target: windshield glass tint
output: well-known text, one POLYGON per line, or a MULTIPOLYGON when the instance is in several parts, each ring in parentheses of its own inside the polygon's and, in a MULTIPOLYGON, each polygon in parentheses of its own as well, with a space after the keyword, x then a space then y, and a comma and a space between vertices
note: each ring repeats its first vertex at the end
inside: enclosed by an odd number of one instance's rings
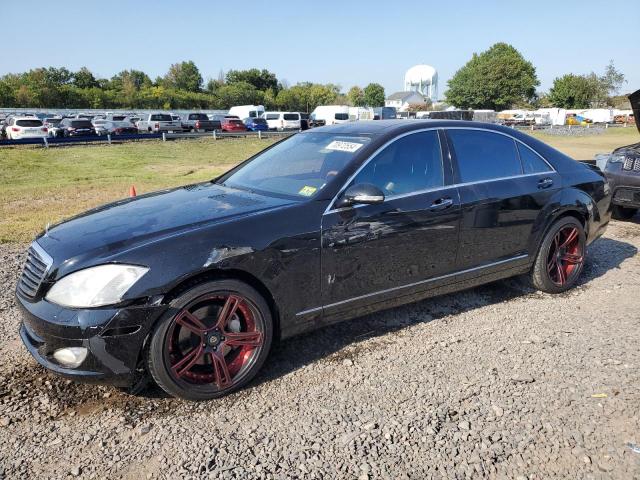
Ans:
POLYGON ((17 120, 16 123, 17 126, 26 127, 40 127, 43 125, 41 121, 36 119, 32 119, 34 120, 17 120))
POLYGON ((71 122, 71 126, 75 128, 91 128, 92 126, 91 122, 87 120, 74 120, 71 122))
POLYGON ((306 133, 293 136, 257 156, 251 161, 227 177, 220 179, 227 186, 289 196, 299 198, 308 198, 313 196, 319 191, 352 160, 355 154, 371 140, 367 137, 357 137, 319 133, 306 133))

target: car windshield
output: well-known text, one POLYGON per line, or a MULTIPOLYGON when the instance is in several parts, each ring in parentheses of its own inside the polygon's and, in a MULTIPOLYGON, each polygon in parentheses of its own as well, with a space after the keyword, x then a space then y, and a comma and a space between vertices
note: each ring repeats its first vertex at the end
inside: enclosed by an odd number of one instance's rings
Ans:
POLYGON ((219 182, 230 187, 295 198, 309 198, 315 196, 325 185, 332 178, 348 165, 358 151, 371 140, 367 137, 348 136, 314 132, 294 135, 260 154, 238 169, 220 178, 219 182))

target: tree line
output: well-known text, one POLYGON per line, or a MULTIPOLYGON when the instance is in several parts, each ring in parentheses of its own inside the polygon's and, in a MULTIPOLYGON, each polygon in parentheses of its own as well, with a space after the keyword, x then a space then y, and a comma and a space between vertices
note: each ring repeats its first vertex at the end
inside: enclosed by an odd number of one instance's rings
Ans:
POLYGON ((627 99, 618 95, 625 81, 624 74, 617 70, 611 60, 602 74, 591 73, 583 75, 569 73, 554 79, 551 89, 546 93, 537 93, 536 87, 540 85, 535 68, 531 62, 525 59, 521 53, 512 46, 505 43, 497 43, 485 51, 474 55, 448 82, 448 89, 445 93, 446 102, 459 108, 503 110, 513 108, 528 108, 551 107, 571 108, 628 107, 627 99))
MULTIPOLYGON (((384 105, 385 91, 381 85, 373 82, 363 88, 355 85, 344 95, 339 85, 304 82, 291 86, 266 69, 231 70, 205 82, 200 71, 193 61, 185 61, 171 65, 167 73, 152 80, 145 72, 138 70, 124 70, 109 79, 98 78, 86 67, 74 72, 62 67, 37 68, 23 73, 0 76, 0 107, 30 108, 159 109, 227 109, 234 105, 261 104, 270 109, 311 112, 319 104, 344 104, 375 107, 384 105)), ((612 106, 629 108, 626 99, 618 94, 625 81, 624 74, 617 70, 611 60, 602 74, 592 73, 584 75, 569 73, 555 79, 548 93, 538 93, 536 89, 540 84, 533 64, 511 45, 497 42, 487 50, 473 56, 448 82, 445 100, 447 104, 460 108, 504 110, 511 108, 531 108, 546 107, 583 108, 612 106)), ((419 109, 429 108, 429 104, 415 106, 419 109)))
POLYGON ((265 69, 231 70, 205 83, 201 73, 193 61, 185 61, 171 65, 167 73, 153 80, 144 72, 139 70, 124 70, 109 79, 98 78, 86 67, 74 72, 63 67, 36 68, 24 73, 3 75, 0 79, 0 107, 30 108, 157 109, 227 109, 234 105, 261 104, 270 109, 279 109, 295 111, 311 111, 320 104, 349 103, 356 105, 383 106, 385 97, 384 88, 377 84, 371 84, 363 89, 357 88, 357 96, 353 89, 346 95, 342 94, 340 85, 303 82, 289 87, 285 81, 279 81, 275 74, 265 69))

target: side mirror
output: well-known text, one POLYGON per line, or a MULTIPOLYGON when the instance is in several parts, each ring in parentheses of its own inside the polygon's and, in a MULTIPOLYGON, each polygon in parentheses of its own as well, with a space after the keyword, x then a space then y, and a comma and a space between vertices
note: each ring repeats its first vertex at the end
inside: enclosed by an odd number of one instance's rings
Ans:
POLYGON ((335 208, 342 208, 357 204, 379 204, 384 202, 385 198, 384 193, 379 188, 374 185, 366 183, 362 183, 351 186, 347 189, 336 203, 335 208))

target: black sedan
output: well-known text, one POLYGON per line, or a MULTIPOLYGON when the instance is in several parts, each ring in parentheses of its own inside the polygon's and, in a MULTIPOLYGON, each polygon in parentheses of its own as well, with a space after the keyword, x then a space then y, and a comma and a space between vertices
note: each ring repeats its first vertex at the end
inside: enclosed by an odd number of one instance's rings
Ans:
POLYGON ((134 390, 150 376, 169 394, 194 401, 222 396, 250 382, 265 362, 273 342, 340 320, 524 273, 537 289, 556 294, 574 286, 582 270, 587 246, 603 233, 610 218, 611 194, 602 174, 524 134, 499 126, 463 121, 390 121, 352 123, 310 130, 280 141, 212 181, 125 199, 79 215, 45 231, 33 242, 16 292, 24 312, 21 339, 37 361, 54 372, 79 380, 108 383, 134 390))

